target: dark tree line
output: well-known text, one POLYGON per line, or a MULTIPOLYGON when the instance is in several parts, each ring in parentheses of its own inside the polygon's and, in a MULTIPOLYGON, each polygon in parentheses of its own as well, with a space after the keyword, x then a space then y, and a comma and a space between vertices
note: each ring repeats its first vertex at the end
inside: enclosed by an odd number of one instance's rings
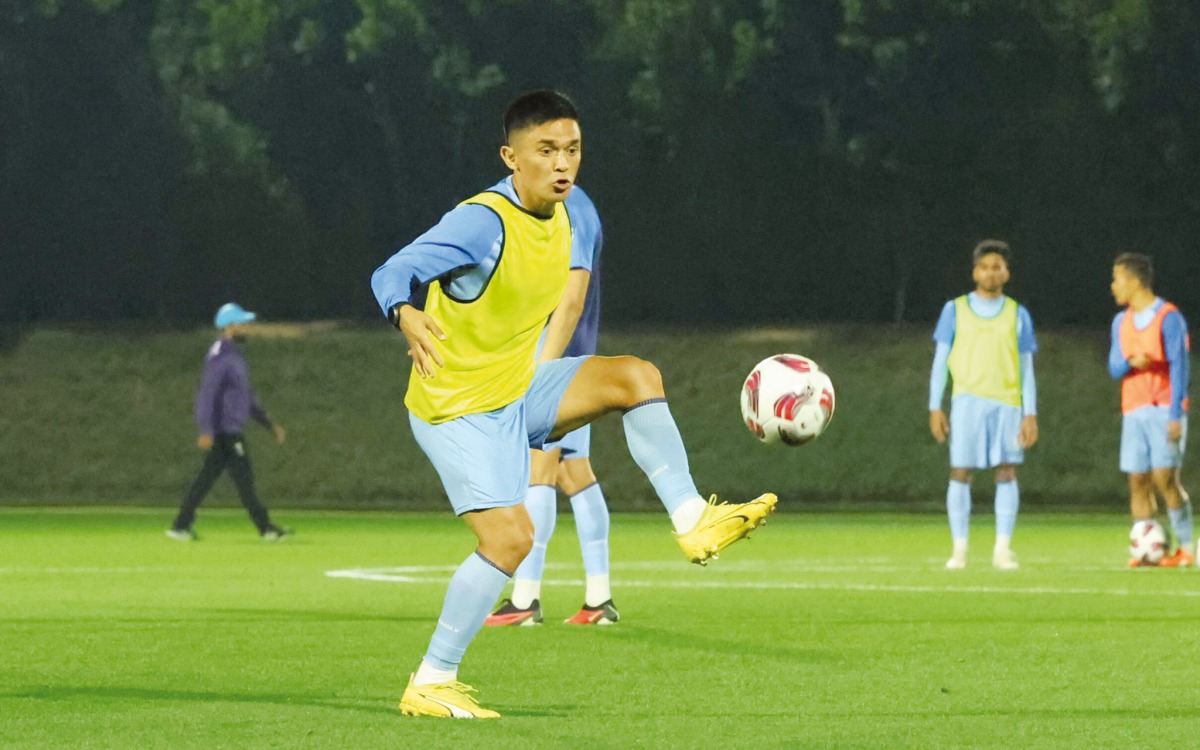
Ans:
POLYGON ((968 249, 983 235, 1006 237, 1017 249, 1014 287, 1042 323, 1096 323, 1109 317, 1108 262, 1119 248, 1150 251, 1161 268, 1161 290, 1189 309, 1200 309, 1200 96, 1200 11, 1188 0, 303 0, 0 0, 0 316, 16 322, 92 319, 199 320, 232 295, 276 318, 374 316, 366 278, 379 262, 461 199, 500 177, 498 112, 517 91, 551 85, 573 94, 583 110, 586 154, 582 179, 607 221, 606 319, 612 322, 925 321, 969 282, 968 249))

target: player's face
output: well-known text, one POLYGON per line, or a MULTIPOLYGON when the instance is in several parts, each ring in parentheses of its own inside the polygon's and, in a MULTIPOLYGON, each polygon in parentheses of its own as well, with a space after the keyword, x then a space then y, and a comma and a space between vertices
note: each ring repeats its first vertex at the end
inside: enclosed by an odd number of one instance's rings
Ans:
POLYGON ((1135 275, 1129 273, 1125 267, 1118 265, 1113 267, 1112 280, 1110 289, 1116 303, 1120 306, 1128 306, 1135 291, 1140 287, 1140 283, 1135 275))
POLYGON ((226 334, 235 341, 240 343, 245 341, 248 327, 248 324, 240 323, 232 324, 226 327, 226 334))
POLYGON ((982 256, 975 264, 973 271, 973 279, 977 286, 977 291, 988 294, 998 294, 1002 292, 1004 285, 1008 282, 1010 275, 1007 264, 1003 256, 997 253, 989 253, 982 256))
POLYGON ((563 118, 509 133, 509 143, 501 148, 501 156, 513 174, 514 185, 525 208, 533 213, 545 215, 552 213, 553 205, 566 200, 575 183, 581 161, 581 131, 577 120, 563 118))

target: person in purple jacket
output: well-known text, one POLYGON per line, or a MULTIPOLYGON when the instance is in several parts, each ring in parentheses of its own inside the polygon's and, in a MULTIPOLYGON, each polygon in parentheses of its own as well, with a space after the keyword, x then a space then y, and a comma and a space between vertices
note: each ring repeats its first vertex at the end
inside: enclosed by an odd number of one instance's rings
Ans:
POLYGON ((187 491, 174 522, 165 535, 175 540, 188 541, 198 539, 192 527, 197 510, 221 473, 227 470, 237 488, 240 499, 263 540, 275 542, 282 539, 290 533, 272 523, 267 509, 257 497, 252 468, 242 433, 246 422, 252 418, 273 432, 277 443, 282 444, 286 435, 285 430, 273 421, 257 400, 250 383, 248 365, 238 344, 247 326, 256 319, 256 314, 231 301, 219 308, 213 321, 221 336, 209 349, 205 358, 201 381, 195 400, 195 420, 201 431, 196 444, 207 453, 200 472, 187 491))

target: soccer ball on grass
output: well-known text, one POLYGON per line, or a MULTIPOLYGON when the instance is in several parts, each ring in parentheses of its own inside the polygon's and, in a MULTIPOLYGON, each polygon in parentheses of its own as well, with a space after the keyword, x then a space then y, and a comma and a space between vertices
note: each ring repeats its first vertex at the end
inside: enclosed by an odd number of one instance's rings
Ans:
POLYGON ((1157 520, 1149 519, 1136 521, 1130 532, 1130 545, 1129 549, 1131 557, 1143 565, 1153 566, 1158 564, 1167 552, 1168 540, 1165 528, 1157 520))

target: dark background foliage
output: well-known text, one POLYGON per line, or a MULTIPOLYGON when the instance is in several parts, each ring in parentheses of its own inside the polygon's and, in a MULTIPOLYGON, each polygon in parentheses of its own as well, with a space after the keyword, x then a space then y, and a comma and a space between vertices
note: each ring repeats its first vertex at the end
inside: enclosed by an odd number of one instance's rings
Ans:
POLYGON ((820 0, 792 3, 775 0, 302 0, 0 0, 0 319, 9 323, 125 319, 192 324, 232 296, 273 318, 369 318, 377 313, 366 282, 372 269, 460 200, 500 178, 498 112, 526 87, 554 86, 574 95, 583 113, 586 157, 582 179, 606 221, 605 318, 609 323, 671 322, 710 325, 772 321, 931 321, 944 300, 969 286, 969 249, 983 236, 1005 237, 1016 249, 1012 292, 1030 306, 1039 324, 1102 324, 1113 312, 1107 289, 1110 259, 1121 248, 1155 255, 1161 292, 1192 311, 1200 306, 1200 183, 1200 12, 1187 0, 820 0))

